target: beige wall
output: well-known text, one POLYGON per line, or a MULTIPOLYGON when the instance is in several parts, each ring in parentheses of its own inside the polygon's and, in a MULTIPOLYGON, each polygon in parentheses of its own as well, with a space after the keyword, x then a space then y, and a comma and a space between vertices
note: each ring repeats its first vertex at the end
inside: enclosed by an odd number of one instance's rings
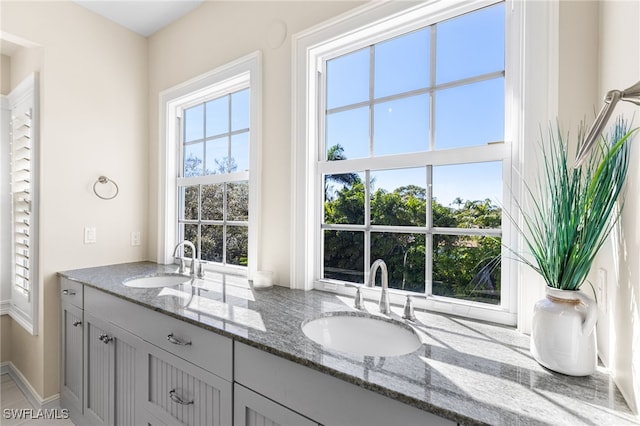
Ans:
MULTIPOLYGON (((260 238, 258 267, 275 271, 277 283, 289 286, 290 259, 289 246, 291 227, 291 35, 355 7, 361 3, 345 1, 335 2, 291 2, 207 2, 181 20, 151 37, 149 41, 150 169, 150 181, 153 189, 150 193, 149 206, 158 206, 158 155, 160 145, 158 131, 158 97, 160 92, 257 50, 261 50, 263 54, 263 99, 262 168, 261 185, 262 207, 261 211, 262 231, 260 238), (278 22, 285 23, 288 34, 283 45, 276 48, 269 47, 267 41, 270 28, 278 22)), ((157 243, 155 232, 159 226, 155 208, 151 208, 149 218, 150 254, 155 260, 157 243)))
POLYGON ((28 72, 39 71, 41 80, 40 219, 40 332, 38 336, 30 336, 14 323, 11 329, 11 361, 18 367, 42 398, 58 394, 59 310, 57 271, 95 265, 146 259, 146 244, 136 248, 129 245, 130 231, 146 231, 148 182, 147 135, 148 106, 147 101, 147 43, 145 39, 70 2, 42 2, 2 1, 2 27, 4 32, 40 45, 40 64, 32 56, 12 57, 12 84, 19 82, 28 72), (104 173, 120 185, 120 195, 112 201, 99 200, 92 192, 92 184, 104 173), (83 245, 83 229, 85 225, 95 226, 97 230, 97 244, 83 245))
MULTIPOLYGON (((607 290, 606 311, 602 309, 598 327, 598 345, 601 356, 611 370, 616 382, 632 407, 637 413, 640 408, 640 227, 637 222, 640 209, 640 135, 636 135, 632 148, 625 205, 620 225, 617 231, 600 253, 596 267, 605 269, 607 276, 607 290)), ((599 3, 599 79, 598 92, 600 98, 610 89, 625 89, 640 80, 640 1, 605 0, 599 3)), ((625 102, 618 105, 613 117, 622 114, 629 120, 634 119, 634 127, 639 127, 640 108, 625 102)))
POLYGON ((1 336, 0 345, 0 364, 11 360, 11 335, 12 319, 7 315, 2 315, 0 318, 0 338, 1 336))

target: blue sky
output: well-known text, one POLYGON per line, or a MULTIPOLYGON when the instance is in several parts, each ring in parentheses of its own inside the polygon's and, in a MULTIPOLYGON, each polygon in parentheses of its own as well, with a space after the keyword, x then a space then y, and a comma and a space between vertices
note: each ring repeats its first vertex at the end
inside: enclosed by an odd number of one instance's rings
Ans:
MULTIPOLYGON (((495 5, 436 25, 435 76, 430 76, 431 62, 431 38, 433 34, 430 27, 378 44, 375 48, 373 92, 375 99, 429 87, 433 77, 438 85, 484 74, 504 70, 504 3, 495 5)), ((444 149, 484 145, 491 142, 504 140, 504 77, 493 79, 435 91, 435 122, 430 124, 430 98, 427 93, 380 103, 374 105, 373 156, 428 151, 430 125, 435 126, 435 149, 444 149)), ((498 203, 502 201, 502 175, 500 162, 479 164, 435 167, 433 194, 443 205, 448 205, 457 197, 474 200, 488 198, 498 203)), ((370 49, 363 49, 327 62, 327 109, 343 107, 368 100, 370 87, 370 49)), ((369 156, 369 108, 365 107, 333 113, 327 117, 327 148, 340 142, 348 159, 363 158, 369 156)), ((425 185, 425 174, 422 168, 404 171, 374 172, 377 187, 393 190, 399 186, 409 184, 425 185)))
POLYGON ((230 154, 237 166, 236 171, 249 170, 249 132, 232 133, 245 130, 249 128, 250 95, 249 88, 195 106, 185 110, 184 119, 185 124, 184 128, 185 150, 185 158, 192 156, 203 160, 201 166, 210 171, 217 171, 217 163, 221 163, 230 154), (204 142, 203 138, 211 138, 204 142))

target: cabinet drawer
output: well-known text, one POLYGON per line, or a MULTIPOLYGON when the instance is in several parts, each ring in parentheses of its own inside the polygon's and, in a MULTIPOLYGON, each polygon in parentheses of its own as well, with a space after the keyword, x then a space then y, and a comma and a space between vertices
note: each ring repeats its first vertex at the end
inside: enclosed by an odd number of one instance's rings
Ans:
POLYGON ((196 326, 140 306, 87 286, 85 293, 85 302, 87 310, 101 315, 122 328, 126 329, 146 341, 199 366, 229 381, 232 381, 232 340, 196 326))
POLYGON ((64 303, 69 303, 82 309, 83 309, 83 285, 65 278, 60 278, 60 287, 61 301, 64 303))
POLYGON ((376 425, 408 425, 455 426, 455 422, 397 401, 320 372, 235 341, 235 381, 272 400, 326 426, 337 425, 363 426, 376 425))
POLYGON ((145 390, 144 400, 145 410, 162 423, 174 425, 178 423, 190 426, 202 425, 207 426, 230 425, 232 416, 232 383, 222 379, 152 345, 147 344, 144 386, 145 390))

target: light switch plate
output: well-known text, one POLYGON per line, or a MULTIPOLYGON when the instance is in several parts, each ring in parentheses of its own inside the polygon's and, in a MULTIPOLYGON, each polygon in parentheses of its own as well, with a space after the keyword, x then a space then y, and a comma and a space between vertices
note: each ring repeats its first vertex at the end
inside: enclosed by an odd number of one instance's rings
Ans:
POLYGON ((140 246, 141 242, 141 235, 140 231, 132 231, 130 235, 130 240, 131 246, 140 246))
POLYGON ((94 227, 89 226, 85 226, 84 231, 84 244, 92 244, 96 243, 96 238, 97 240, 96 233, 96 228, 94 227))

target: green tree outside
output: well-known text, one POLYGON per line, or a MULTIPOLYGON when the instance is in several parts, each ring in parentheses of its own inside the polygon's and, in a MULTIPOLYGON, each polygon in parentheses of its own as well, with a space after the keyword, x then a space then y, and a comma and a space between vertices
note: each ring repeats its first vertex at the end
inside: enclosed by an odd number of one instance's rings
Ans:
MULTIPOLYGON (((433 234, 432 293, 437 295, 496 304, 500 304, 500 274, 501 242, 499 238, 487 236, 433 234)), ((425 292, 427 236, 423 233, 385 232, 371 232, 371 260, 380 258, 386 262, 389 270, 389 287, 418 292, 425 292)), ((371 196, 371 224, 394 226, 426 226, 426 206, 427 200, 425 188, 409 184, 391 191, 376 189, 371 196)), ((364 283, 364 231, 324 230, 324 278, 364 283)), ((432 200, 433 227, 445 228, 500 229, 503 211, 489 200, 463 200, 458 197, 453 203, 458 208, 443 206, 436 200, 432 200)), ((325 224, 364 224, 365 204, 365 185, 356 173, 351 183, 329 176, 325 177, 325 189, 332 181, 339 184, 341 188, 325 199, 324 208, 325 224)))

